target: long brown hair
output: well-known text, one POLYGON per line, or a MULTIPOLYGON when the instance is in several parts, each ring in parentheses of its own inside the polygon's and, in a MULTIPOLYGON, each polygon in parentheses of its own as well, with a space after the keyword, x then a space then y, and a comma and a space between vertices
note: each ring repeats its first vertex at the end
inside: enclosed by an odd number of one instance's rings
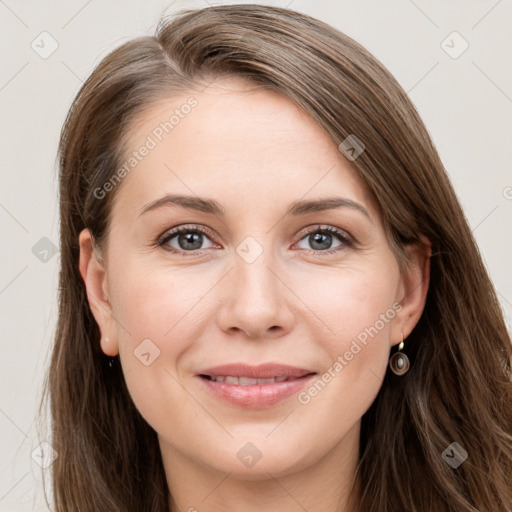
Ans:
POLYGON ((161 21, 154 37, 139 37, 120 46, 100 63, 82 87, 72 105, 62 131, 59 149, 61 254, 59 315, 52 357, 43 398, 49 399, 52 422, 52 445, 59 455, 51 469, 56 512, 84 511, 163 512, 169 509, 169 495, 156 432, 144 421, 131 400, 118 361, 113 362, 100 351, 100 332, 89 307, 86 291, 78 269, 79 254, 78 237, 82 229, 89 228, 99 247, 107 240, 110 208, 119 186, 99 200, 96 193, 120 167, 125 149, 124 141, 132 122, 154 101, 179 92, 189 92, 219 77, 239 76, 286 96, 311 116, 337 145, 352 133, 364 143, 365 151, 352 163, 380 206, 390 243, 400 261, 404 246, 426 236, 432 243, 430 287, 422 317, 408 339, 406 347, 412 369, 400 378, 389 372, 376 399, 362 419, 360 454, 361 510, 386 512, 397 511, 509 512, 512 502, 512 425, 511 344, 497 298, 469 228, 437 152, 415 108, 393 76, 361 45, 323 22, 292 10, 256 5, 228 5, 185 11, 161 21), (451 468, 441 454, 454 441, 468 451, 468 458, 456 469, 451 468))

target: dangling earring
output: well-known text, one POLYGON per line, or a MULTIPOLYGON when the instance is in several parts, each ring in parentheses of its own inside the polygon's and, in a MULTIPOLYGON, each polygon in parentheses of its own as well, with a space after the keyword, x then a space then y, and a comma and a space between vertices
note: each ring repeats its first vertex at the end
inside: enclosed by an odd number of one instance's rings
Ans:
POLYGON ((401 352, 404 346, 404 341, 403 330, 401 334, 402 339, 398 347, 398 352, 391 357, 389 362, 389 366, 392 372, 400 376, 404 374, 408 371, 410 367, 410 363, 409 359, 405 353, 401 352))
MULTIPOLYGON (((111 357, 108 362, 108 366, 111 368, 113 368, 113 364, 114 364, 116 359, 115 357, 111 357)), ((105 342, 108 343, 109 341, 109 337, 105 337, 105 342)))

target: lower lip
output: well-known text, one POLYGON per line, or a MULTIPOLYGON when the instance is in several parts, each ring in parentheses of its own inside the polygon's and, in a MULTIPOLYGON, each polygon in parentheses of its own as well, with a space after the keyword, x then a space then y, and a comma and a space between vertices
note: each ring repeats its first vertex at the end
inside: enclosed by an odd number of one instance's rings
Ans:
POLYGON ((207 390, 220 399, 232 405, 247 408, 268 408, 278 404, 300 391, 315 375, 311 374, 306 376, 288 381, 263 384, 249 385, 245 386, 214 381, 198 376, 197 376, 207 390))

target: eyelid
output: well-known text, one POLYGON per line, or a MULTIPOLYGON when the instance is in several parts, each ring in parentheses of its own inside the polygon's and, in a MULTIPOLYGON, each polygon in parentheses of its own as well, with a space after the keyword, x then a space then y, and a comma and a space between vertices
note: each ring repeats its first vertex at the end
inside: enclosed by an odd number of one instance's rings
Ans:
POLYGON ((307 226, 299 231, 296 236, 300 237, 299 241, 306 236, 312 233, 319 231, 327 232, 336 234, 341 237, 351 241, 351 242, 355 242, 354 237, 350 233, 343 229, 327 224, 317 224, 319 223, 307 226))
POLYGON ((294 244, 294 246, 302 241, 306 237, 316 232, 320 232, 332 234, 340 240, 341 244, 334 248, 325 250, 305 249, 300 249, 311 255, 320 255, 327 256, 339 252, 348 247, 353 247, 356 242, 355 238, 345 230, 328 224, 314 224, 304 228, 296 235, 299 239, 294 244))
MULTIPOLYGON (((167 230, 161 235, 158 238, 156 242, 158 246, 162 246, 169 240, 175 236, 180 234, 180 232, 185 231, 197 231, 205 235, 209 238, 215 238, 214 233, 207 228, 202 226, 191 224, 184 224, 167 230)), ((187 252, 193 253, 196 251, 182 251, 187 252)))

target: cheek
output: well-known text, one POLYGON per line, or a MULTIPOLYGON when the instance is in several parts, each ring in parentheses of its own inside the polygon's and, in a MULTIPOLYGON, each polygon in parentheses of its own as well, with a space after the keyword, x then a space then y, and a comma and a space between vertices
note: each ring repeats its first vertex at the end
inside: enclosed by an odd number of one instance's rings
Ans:
POLYGON ((164 269, 151 269, 144 265, 131 265, 126 267, 114 278, 114 288, 116 297, 115 310, 118 321, 127 329, 118 328, 120 339, 130 348, 135 349, 138 343, 147 338, 153 340, 161 350, 173 350, 179 354, 181 347, 180 343, 187 340, 195 322, 196 306, 207 293, 210 286, 203 275, 193 269, 188 270, 164 269))
POLYGON ((317 318, 321 331, 324 335, 327 346, 337 349, 343 348, 345 343, 361 335, 364 339, 364 332, 376 324, 379 332, 387 333, 392 319, 396 316, 397 296, 399 273, 392 259, 381 264, 347 266, 343 268, 333 268, 327 271, 319 269, 301 283, 297 281, 295 289, 299 289, 299 296, 317 318))
POLYGON ((310 280, 301 291, 308 300, 308 305, 322 321, 321 335, 311 334, 311 338, 321 347, 326 355, 322 370, 309 388, 304 389, 297 397, 305 417, 313 418, 320 429, 322 422, 330 421, 348 429, 365 413, 375 398, 381 386, 387 367, 390 348, 390 329, 400 307, 396 301, 399 278, 398 268, 388 261, 385 268, 377 266, 363 268, 338 269, 328 278, 310 280))
POLYGON ((182 270, 164 269, 154 270, 145 266, 132 263, 112 272, 111 287, 115 298, 114 305, 120 357, 127 385, 133 400, 140 412, 150 424, 162 417, 165 410, 164 404, 174 407, 184 407, 187 397, 177 380, 180 358, 192 346, 197 336, 198 314, 201 298, 205 296, 211 286, 198 272, 182 270))

